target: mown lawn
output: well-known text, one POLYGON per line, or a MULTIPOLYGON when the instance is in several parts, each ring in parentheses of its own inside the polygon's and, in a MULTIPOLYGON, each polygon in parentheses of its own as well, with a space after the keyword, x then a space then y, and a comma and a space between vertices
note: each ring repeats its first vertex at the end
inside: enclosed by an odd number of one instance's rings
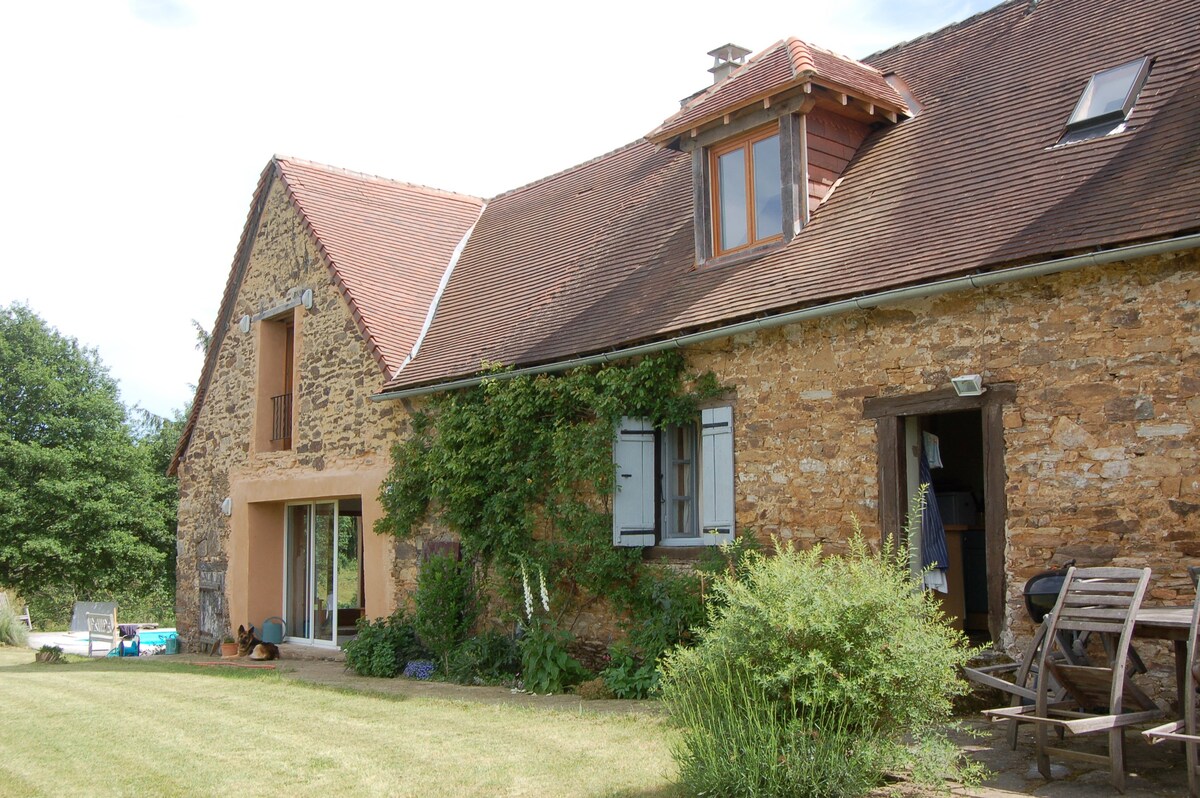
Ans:
POLYGON ((53 665, 32 664, 32 651, 0 647, 0 796, 198 795, 377 796, 674 796, 674 772, 662 719, 640 715, 598 715, 330 690, 281 679, 275 672, 201 668, 159 660, 101 661, 53 665))

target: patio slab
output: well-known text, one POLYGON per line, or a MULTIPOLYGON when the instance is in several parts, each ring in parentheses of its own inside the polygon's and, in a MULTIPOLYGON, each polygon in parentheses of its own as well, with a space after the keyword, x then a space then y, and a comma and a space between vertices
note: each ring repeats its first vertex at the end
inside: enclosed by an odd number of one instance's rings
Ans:
MULTIPOLYGON (((1004 726, 979 720, 964 721, 964 730, 951 735, 962 751, 988 769, 992 774, 981 787, 970 790, 959 788, 953 790, 954 794, 979 798, 998 798, 1005 796, 1033 795, 1048 798, 1088 798, 1118 794, 1111 784, 1107 768, 1079 763, 1052 759, 1053 780, 1047 782, 1037 770, 1034 756, 1035 746, 1032 729, 1023 729, 1015 752, 1008 747, 1004 726)), ((1183 750, 1175 745, 1149 745, 1136 730, 1129 730, 1125 739, 1127 778, 1125 794, 1128 798, 1177 798, 1187 795, 1187 778, 1183 750)), ((1103 753, 1104 745, 1098 738, 1072 738, 1065 744, 1074 749, 1103 753)))
MULTIPOLYGON (((58 646, 67 654, 82 656, 88 656, 88 636, 86 632, 31 632, 28 636, 28 646, 36 651, 43 646, 58 646)), ((107 654, 106 648, 98 657, 107 654)))

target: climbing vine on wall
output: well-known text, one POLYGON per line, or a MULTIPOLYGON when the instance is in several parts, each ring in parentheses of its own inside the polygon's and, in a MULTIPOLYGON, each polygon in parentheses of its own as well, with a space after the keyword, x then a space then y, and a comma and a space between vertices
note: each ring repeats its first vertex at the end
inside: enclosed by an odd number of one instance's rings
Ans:
POLYGON ((640 550, 613 547, 611 530, 612 446, 616 423, 622 415, 649 418, 657 425, 684 423, 696 417, 698 403, 723 392, 712 374, 687 375, 681 353, 667 352, 628 361, 556 374, 490 379, 475 387, 437 396, 426 411, 414 417, 412 435, 394 448, 392 467, 380 494, 385 513, 375 530, 410 539, 430 515, 460 536, 465 554, 494 576, 493 584, 514 589, 521 562, 545 569, 563 615, 602 595, 637 622, 640 610, 654 603, 645 600, 664 577, 660 569, 644 568, 640 550))

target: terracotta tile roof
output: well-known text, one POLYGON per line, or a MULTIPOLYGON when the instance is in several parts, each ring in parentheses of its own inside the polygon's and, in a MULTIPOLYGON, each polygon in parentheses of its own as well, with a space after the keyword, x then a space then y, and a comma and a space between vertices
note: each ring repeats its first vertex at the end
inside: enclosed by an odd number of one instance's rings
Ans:
POLYGON ((398 368, 415 343, 439 283, 455 248, 478 218, 484 204, 482 199, 347 171, 293 158, 277 156, 276 161, 286 190, 315 237, 371 349, 388 374, 398 368))
POLYGON ((923 110, 918 116, 873 133, 847 168, 839 186, 790 245, 738 265, 695 270, 689 157, 641 142, 490 202, 456 267, 419 354, 387 387, 412 387, 475 374, 484 360, 520 366, 545 363, 870 292, 1085 251, 1200 230, 1200 94, 1194 87, 1200 68, 1200 25, 1179 24, 1194 15, 1194 0, 1144 0, 1133 15, 1124 0, 1014 0, 949 28, 868 58, 872 67, 903 76, 923 110), (1147 54, 1156 59, 1124 133, 1068 146, 1055 146, 1082 89, 1093 73, 1147 54))
POLYGON ((784 91, 801 86, 807 82, 849 92, 860 98, 872 101, 891 110, 907 114, 907 103, 885 79, 878 69, 790 37, 773 45, 753 57, 724 81, 711 87, 690 100, 675 114, 646 136, 651 141, 664 142, 689 129, 698 127, 784 91))
POLYGON ((211 378, 223 337, 232 323, 233 307, 272 182, 278 178, 324 256, 333 281, 340 289, 384 378, 395 371, 412 349, 452 253, 485 206, 482 199, 358 173, 288 157, 275 156, 261 174, 228 279, 192 408, 170 469, 173 474, 187 446, 211 378))

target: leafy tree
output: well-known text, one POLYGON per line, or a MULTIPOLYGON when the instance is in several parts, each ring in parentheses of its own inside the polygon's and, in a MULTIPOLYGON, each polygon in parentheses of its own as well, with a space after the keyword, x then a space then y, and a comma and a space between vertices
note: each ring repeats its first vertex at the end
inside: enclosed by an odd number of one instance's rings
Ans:
POLYGON ((163 424, 152 425, 152 434, 135 441, 112 379, 96 353, 52 329, 29 308, 20 304, 0 309, 0 475, 0 583, 12 586, 29 599, 48 593, 86 598, 134 589, 159 590, 169 583, 174 542, 173 490, 152 475, 152 462, 163 458, 156 449, 170 444, 162 433, 163 424))
MULTIPOLYGON (((168 419, 136 406, 132 412, 132 430, 137 448, 143 453, 148 469, 148 478, 153 488, 153 505, 161 522, 168 533, 167 540, 172 545, 176 538, 178 510, 178 488, 177 477, 167 476, 167 472, 179 443, 190 411, 190 405, 182 410, 178 410, 168 419)), ((172 555, 173 546, 168 546, 165 575, 167 580, 167 587, 173 591, 175 580, 175 559, 172 555)))
POLYGON ((205 329, 196 319, 192 319, 191 323, 194 329, 196 336, 195 348, 201 352, 207 354, 209 348, 212 340, 211 332, 205 329))

